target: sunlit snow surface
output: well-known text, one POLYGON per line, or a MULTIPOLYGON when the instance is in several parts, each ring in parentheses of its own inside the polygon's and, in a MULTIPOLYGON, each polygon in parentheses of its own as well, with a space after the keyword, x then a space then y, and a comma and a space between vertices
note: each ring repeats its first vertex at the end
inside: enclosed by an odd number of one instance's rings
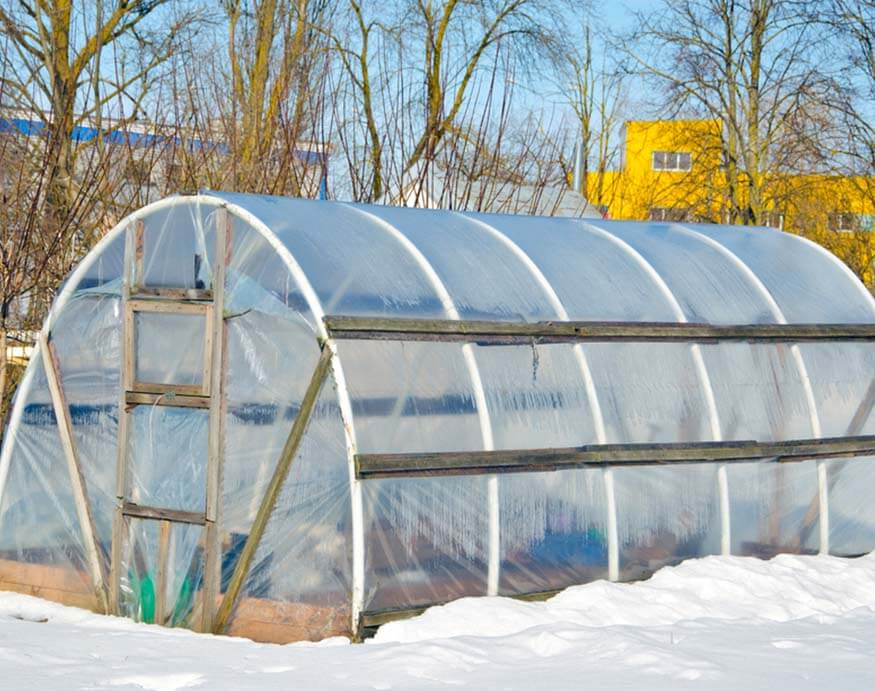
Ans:
POLYGON ((744 558, 707 558, 660 571, 648 582, 624 585, 601 582, 568 589, 547 603, 528 603, 499 598, 466 599, 431 610, 417 619, 387 625, 366 645, 350 645, 343 639, 283 646, 256 644, 246 640, 204 636, 99 616, 20 595, 0 592, 0 689, 145 689, 165 691, 180 689, 426 689, 449 688, 496 689, 702 689, 875 689, 875 555, 851 561, 835 558, 782 556, 768 562, 744 558))

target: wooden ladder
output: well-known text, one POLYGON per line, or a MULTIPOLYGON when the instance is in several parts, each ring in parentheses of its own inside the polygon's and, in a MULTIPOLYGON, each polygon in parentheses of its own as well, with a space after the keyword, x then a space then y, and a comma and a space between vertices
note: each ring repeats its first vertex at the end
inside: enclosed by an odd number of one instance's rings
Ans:
POLYGON ((203 525, 204 573, 200 613, 195 606, 194 627, 202 631, 211 631, 220 592, 221 562, 221 543, 219 527, 223 462, 223 426, 225 415, 225 387, 227 328, 224 316, 224 283, 232 245, 232 219, 225 208, 216 211, 215 256, 211 289, 159 288, 146 286, 144 269, 145 229, 143 220, 137 220, 126 232, 122 292, 122 352, 119 403, 116 502, 113 518, 109 586, 109 612, 120 615, 121 562, 125 544, 130 538, 130 518, 159 521, 157 564, 155 578, 155 623, 163 623, 167 610, 166 595, 168 550, 172 523, 203 525), (139 405, 152 405, 209 410, 205 499, 203 512, 184 511, 169 507, 145 506, 131 501, 128 450, 131 411, 139 405), (138 381, 136 352, 137 344, 137 313, 155 313, 189 315, 203 319, 205 329, 202 378, 200 384, 166 384, 138 381))

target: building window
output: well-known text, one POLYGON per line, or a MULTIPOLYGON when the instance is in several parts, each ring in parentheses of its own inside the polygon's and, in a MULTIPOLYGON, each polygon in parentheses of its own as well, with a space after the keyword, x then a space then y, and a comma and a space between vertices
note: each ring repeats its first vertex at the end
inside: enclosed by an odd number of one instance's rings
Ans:
POLYGON ((690 220, 690 210, 687 208, 665 207, 651 207, 649 211, 649 219, 652 221, 675 222, 684 222, 690 220))
POLYGON ((654 151, 652 154, 652 169, 658 171, 687 172, 691 170, 692 164, 692 158, 691 153, 687 152, 654 151))
POLYGON ((779 230, 783 230, 784 226, 784 214, 776 211, 763 211, 761 217, 761 225, 779 230))
POLYGON ((863 229, 863 216, 849 212, 840 212, 836 211, 828 214, 828 228, 833 231, 844 232, 851 232, 863 229))

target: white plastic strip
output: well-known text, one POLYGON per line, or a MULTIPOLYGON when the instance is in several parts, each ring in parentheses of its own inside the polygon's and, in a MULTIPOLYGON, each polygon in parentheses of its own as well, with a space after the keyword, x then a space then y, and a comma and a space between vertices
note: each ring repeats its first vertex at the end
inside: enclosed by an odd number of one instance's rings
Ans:
MULTIPOLYGON (((496 227, 470 215, 456 213, 463 218, 479 226, 501 242, 519 259, 541 287, 551 307, 555 311, 557 319, 570 322, 569 314, 554 288, 540 268, 524 250, 496 227)), ((616 505, 614 492, 613 469, 607 468, 602 470, 607 512, 606 520, 608 555, 608 576, 611 581, 619 580, 619 556, 616 505)), ((591 371, 582 344, 576 342, 573 346, 573 353, 582 377, 585 391, 592 415, 596 440, 600 444, 608 443, 602 410, 591 371)))
MULTIPOLYGON (((411 240, 396 227, 374 214, 356 206, 345 205, 350 209, 367 218, 392 236, 411 256, 420 268, 435 291, 447 318, 459 321, 461 316, 445 285, 427 258, 411 240)), ((497 595, 500 575, 500 525, 498 483, 498 478, 494 475, 488 477, 488 561, 487 594, 491 596, 497 595)), ((495 450, 491 419, 481 376, 472 345, 467 343, 462 346, 463 357, 471 380, 479 421, 483 450, 490 451, 495 450)))
MULTIPOLYGON (((786 317, 771 293, 749 266, 736 254, 721 243, 687 226, 673 225, 675 229, 708 245, 726 257, 748 279, 755 289, 764 299, 775 321, 780 324, 788 324, 786 317)), ((792 344, 789 349, 801 381, 809 414, 809 419, 813 438, 822 438, 822 429, 813 389, 801 351, 798 344, 792 344)), ((826 555, 829 551, 829 521, 827 476, 825 462, 821 460, 817 462, 818 483, 820 540, 820 552, 826 555)))
MULTIPOLYGON (((637 250, 620 238, 591 223, 580 221, 580 227, 587 231, 598 235, 612 242, 635 261, 654 282, 668 304, 676 320, 682 324, 688 321, 676 297, 658 272, 637 250)), ((703 358, 699 344, 690 344, 690 352, 706 404, 712 441, 722 441, 721 426, 712 384, 703 358)), ((718 470, 718 489, 721 512, 721 552, 728 553, 731 542, 731 529, 729 511, 728 486, 725 467, 721 466, 718 470)))

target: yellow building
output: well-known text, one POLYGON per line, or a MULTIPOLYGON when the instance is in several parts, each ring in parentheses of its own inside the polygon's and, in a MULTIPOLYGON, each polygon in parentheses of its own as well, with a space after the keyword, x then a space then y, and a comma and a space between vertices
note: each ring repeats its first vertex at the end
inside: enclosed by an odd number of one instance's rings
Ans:
MULTIPOLYGON (((727 223, 729 206, 726 196, 726 173, 721 160, 721 123, 717 120, 626 121, 622 131, 621 158, 619 170, 589 174, 586 185, 588 199, 609 217, 617 219, 719 222, 727 223)), ((875 278, 875 177, 845 177, 833 175, 793 175, 776 172, 768 175, 763 186, 765 198, 758 223, 812 238, 838 255, 871 287, 875 278)), ((740 174, 742 194, 746 189, 744 171, 740 174)))

